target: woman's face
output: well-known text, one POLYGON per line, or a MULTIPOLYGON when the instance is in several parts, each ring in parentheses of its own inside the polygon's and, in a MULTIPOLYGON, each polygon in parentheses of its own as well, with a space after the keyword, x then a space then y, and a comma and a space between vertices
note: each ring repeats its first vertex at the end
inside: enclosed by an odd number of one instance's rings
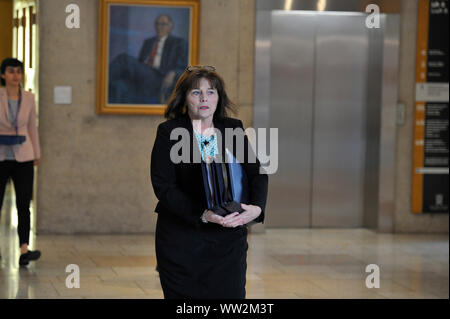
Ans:
POLYGON ((2 77, 5 81, 6 85, 11 86, 18 86, 22 80, 22 76, 23 76, 21 68, 19 67, 8 66, 5 70, 5 73, 1 75, 2 77))
POLYGON ((199 82, 199 88, 194 88, 187 92, 186 100, 189 114, 192 119, 203 120, 208 119, 212 119, 217 106, 218 100, 219 99, 217 90, 211 87, 210 82, 205 78, 201 78, 199 82))

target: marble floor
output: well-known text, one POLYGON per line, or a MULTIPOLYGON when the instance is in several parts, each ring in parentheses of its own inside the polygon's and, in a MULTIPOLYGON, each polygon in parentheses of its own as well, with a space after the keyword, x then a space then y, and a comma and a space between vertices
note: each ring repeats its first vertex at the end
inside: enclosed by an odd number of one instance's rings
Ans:
MULTIPOLYGON (((449 298, 449 235, 401 234, 381 234, 365 229, 269 229, 263 234, 250 234, 248 238, 249 246, 247 280, 247 298, 285 298, 290 299, 313 298, 394 298, 449 298), (365 272, 368 264, 377 264, 379 271, 379 288, 367 288, 366 277, 374 275, 373 271, 365 272)), ((42 251, 42 258, 26 267, 18 267, 19 250, 16 227, 2 223, 0 229, 0 298, 163 298, 158 275, 155 269, 154 235, 42 235, 36 236, 32 233, 30 247, 42 251), (73 268, 66 269, 68 265, 77 265, 79 270, 80 288, 72 287, 75 274, 73 268)))

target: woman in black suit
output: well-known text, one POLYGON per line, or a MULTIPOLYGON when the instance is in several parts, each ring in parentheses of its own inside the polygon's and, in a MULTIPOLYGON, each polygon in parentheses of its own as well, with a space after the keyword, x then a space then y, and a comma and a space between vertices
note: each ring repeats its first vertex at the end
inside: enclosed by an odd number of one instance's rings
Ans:
MULTIPOLYGON (((207 157, 225 153, 225 143, 217 143, 217 134, 210 134, 217 130, 225 137, 225 128, 243 128, 242 121, 227 117, 226 109, 232 109, 233 105, 227 96, 222 79, 211 66, 191 66, 182 74, 168 103, 165 116, 168 120, 160 124, 157 129, 157 134, 151 156, 151 179, 155 194, 159 201, 155 209, 158 214, 155 237, 156 255, 161 284, 165 298, 245 298, 247 239, 247 223, 263 222, 268 186, 268 175, 260 173, 260 164, 258 160, 240 162, 248 178, 249 190, 249 205, 241 204, 243 212, 235 212, 224 217, 216 214, 212 210, 208 210, 206 195, 203 182, 201 164, 193 159, 201 155, 203 161, 207 162, 207 157), (182 142, 181 154, 186 151, 190 162, 171 160, 171 147, 182 142), (183 143, 179 135, 177 140, 170 139, 171 131, 178 128, 190 133, 188 143, 183 143)), ((244 145, 246 160, 252 150, 245 135, 244 145)))

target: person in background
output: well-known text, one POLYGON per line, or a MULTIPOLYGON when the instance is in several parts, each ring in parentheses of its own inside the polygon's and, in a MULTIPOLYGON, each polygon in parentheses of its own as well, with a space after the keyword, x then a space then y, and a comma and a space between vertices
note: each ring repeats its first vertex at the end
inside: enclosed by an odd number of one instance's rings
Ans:
POLYGON ((8 179, 11 178, 14 184, 18 217, 18 231, 21 254, 19 260, 19 266, 26 266, 31 261, 38 260, 42 253, 38 250, 32 251, 28 249, 30 229, 30 204, 32 196, 34 173, 34 165, 38 165, 40 160, 40 147, 36 119, 35 95, 30 92, 25 91, 20 84, 23 78, 24 67, 22 62, 14 58, 7 58, 1 62, 0 111, 0 211, 2 206, 5 189, 8 179))

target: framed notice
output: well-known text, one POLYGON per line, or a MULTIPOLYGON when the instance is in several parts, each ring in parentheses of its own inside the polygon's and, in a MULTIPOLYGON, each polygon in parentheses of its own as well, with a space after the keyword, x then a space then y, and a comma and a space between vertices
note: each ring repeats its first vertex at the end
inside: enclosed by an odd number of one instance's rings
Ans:
POLYGON ((416 91, 414 117, 414 145, 412 191, 412 213, 449 213, 449 137, 448 133, 449 99, 448 55, 449 51, 448 36, 449 19, 448 21, 449 0, 419 0, 417 45, 416 60, 416 91))
POLYGON ((197 64, 199 23, 199 14, 200 0, 99 0, 99 20, 97 86, 97 113, 104 114, 163 114, 165 107, 178 79, 185 70, 188 65, 197 64))

